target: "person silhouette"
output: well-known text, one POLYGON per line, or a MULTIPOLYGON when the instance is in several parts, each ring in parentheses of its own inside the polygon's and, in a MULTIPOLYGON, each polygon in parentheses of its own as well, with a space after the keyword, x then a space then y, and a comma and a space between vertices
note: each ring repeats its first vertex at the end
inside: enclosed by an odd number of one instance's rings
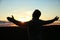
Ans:
POLYGON ((42 25, 53 23, 53 22, 58 20, 60 18, 57 16, 54 18, 50 20, 45 21, 38 18, 41 16, 41 10, 40 12, 37 8, 33 13, 32 16, 32 20, 31 20, 27 22, 21 23, 22 22, 15 19, 14 18, 12 14, 12 17, 7 17, 7 20, 14 23, 15 24, 19 26, 25 26, 29 27, 29 31, 30 37, 31 40, 38 40, 37 36, 38 36, 40 32, 40 27, 41 29, 42 25))

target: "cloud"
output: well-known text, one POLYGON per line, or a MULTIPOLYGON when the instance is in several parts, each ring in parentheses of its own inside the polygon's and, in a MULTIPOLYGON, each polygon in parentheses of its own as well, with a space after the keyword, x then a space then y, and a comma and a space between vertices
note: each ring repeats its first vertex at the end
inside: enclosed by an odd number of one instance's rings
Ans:
POLYGON ((16 25, 10 22, 4 21, 0 21, 0 27, 6 27, 13 26, 11 27, 15 26, 16 26, 16 25))
POLYGON ((43 25, 44 26, 56 25, 60 25, 60 21, 55 21, 54 23, 43 25))

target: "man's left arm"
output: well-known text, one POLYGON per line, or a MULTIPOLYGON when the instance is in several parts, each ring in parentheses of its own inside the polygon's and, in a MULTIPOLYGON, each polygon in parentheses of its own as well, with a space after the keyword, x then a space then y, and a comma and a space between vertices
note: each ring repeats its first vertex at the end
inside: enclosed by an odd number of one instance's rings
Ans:
POLYGON ((43 22, 43 26, 45 24, 49 24, 54 22, 58 20, 59 18, 57 15, 55 18, 50 20, 44 21, 43 22))

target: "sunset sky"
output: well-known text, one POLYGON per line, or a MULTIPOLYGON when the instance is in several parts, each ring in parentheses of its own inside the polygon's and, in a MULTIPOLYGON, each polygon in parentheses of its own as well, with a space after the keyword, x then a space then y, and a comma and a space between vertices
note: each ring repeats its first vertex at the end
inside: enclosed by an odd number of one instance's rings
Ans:
POLYGON ((54 18, 55 16, 59 16, 60 18, 60 0, 0 0, 0 20, 7 20, 6 17, 9 16, 11 17, 11 15, 14 15, 15 19, 19 20, 20 22, 22 20, 27 21, 31 20, 33 11, 36 9, 39 9, 41 11, 42 15, 41 14, 41 19, 46 20, 48 20, 54 18))

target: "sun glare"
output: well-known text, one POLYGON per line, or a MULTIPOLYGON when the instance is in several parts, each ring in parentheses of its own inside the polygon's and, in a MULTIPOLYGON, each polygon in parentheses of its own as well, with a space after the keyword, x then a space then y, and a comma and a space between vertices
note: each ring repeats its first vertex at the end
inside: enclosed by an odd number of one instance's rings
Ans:
POLYGON ((22 22, 26 22, 31 20, 31 17, 30 16, 27 16, 23 17, 19 17, 18 20, 22 22))
POLYGON ((22 22, 26 22, 27 20, 24 18, 19 18, 18 20, 22 22))

